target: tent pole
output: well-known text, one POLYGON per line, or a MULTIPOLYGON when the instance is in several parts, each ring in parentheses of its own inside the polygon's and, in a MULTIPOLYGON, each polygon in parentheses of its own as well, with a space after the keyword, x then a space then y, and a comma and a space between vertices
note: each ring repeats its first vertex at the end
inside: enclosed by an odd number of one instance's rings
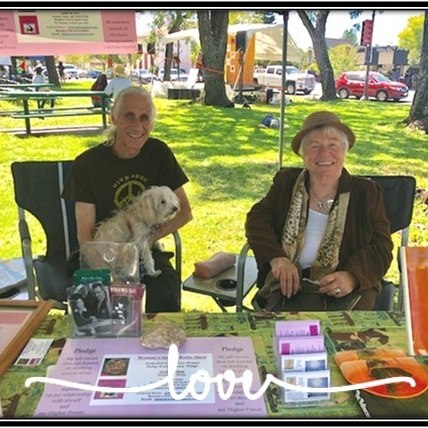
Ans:
POLYGON ((285 103, 286 81, 286 72, 287 50, 288 28, 288 21, 289 11, 282 11, 281 13, 283 16, 283 29, 282 52, 282 68, 281 85, 280 108, 280 115, 279 138, 279 169, 282 169, 283 155, 284 134, 285 120, 285 103))

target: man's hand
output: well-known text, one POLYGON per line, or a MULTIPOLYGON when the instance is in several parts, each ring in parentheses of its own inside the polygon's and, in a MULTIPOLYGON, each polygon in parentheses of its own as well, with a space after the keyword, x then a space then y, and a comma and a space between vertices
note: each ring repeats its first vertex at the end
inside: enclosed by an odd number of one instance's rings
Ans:
POLYGON ((297 293, 300 285, 300 281, 299 272, 297 268, 288 258, 284 257, 278 257, 271 260, 270 263, 272 271, 273 276, 280 284, 282 294, 288 298, 297 293))

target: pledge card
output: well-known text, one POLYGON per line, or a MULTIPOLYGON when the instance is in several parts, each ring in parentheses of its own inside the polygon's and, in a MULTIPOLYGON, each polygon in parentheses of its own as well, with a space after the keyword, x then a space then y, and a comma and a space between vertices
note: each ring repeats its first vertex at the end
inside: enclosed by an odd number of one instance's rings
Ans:
POLYGON ((285 404, 290 403, 300 404, 303 403, 313 402, 330 399, 330 392, 318 392, 315 388, 330 388, 330 370, 321 370, 323 371, 297 373, 299 372, 287 373, 283 372, 281 378, 284 381, 292 385, 307 388, 307 391, 297 391, 284 389, 282 390, 283 398, 285 404))
POLYGON ((285 372, 295 371, 299 372, 327 370, 328 368, 328 361, 326 352, 319 353, 299 354, 280 355, 278 356, 279 370, 280 372, 284 371, 285 372))
POLYGON ((18 358, 15 363, 16 366, 36 366, 40 364, 50 347, 54 339, 45 339, 31 338, 22 352, 18 358))

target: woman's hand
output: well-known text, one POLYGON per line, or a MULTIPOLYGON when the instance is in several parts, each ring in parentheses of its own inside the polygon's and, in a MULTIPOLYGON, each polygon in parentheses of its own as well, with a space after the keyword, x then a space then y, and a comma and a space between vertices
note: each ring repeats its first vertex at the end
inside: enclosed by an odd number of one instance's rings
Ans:
POLYGON ((288 258, 284 257, 277 257, 270 261, 271 268, 274 279, 278 281, 280 284, 282 294, 288 298, 297 293, 300 285, 300 281, 299 272, 297 268, 288 258))
POLYGON ((344 297, 352 292, 358 285, 358 280, 354 275, 347 271, 338 271, 327 275, 323 277, 320 281, 320 286, 319 293, 326 294, 338 298, 344 297))

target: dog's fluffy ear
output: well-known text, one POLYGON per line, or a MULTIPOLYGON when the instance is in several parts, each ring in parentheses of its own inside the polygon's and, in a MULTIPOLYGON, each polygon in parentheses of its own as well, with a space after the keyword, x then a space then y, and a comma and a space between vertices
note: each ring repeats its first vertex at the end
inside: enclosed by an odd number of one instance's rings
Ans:
MULTIPOLYGON (((157 224, 158 220, 156 213, 156 205, 155 194, 150 192, 145 191, 141 197, 140 204, 135 208, 141 211, 142 217, 145 223, 151 226, 157 224)), ((137 212, 137 217, 140 218, 140 214, 139 216, 137 212)))

